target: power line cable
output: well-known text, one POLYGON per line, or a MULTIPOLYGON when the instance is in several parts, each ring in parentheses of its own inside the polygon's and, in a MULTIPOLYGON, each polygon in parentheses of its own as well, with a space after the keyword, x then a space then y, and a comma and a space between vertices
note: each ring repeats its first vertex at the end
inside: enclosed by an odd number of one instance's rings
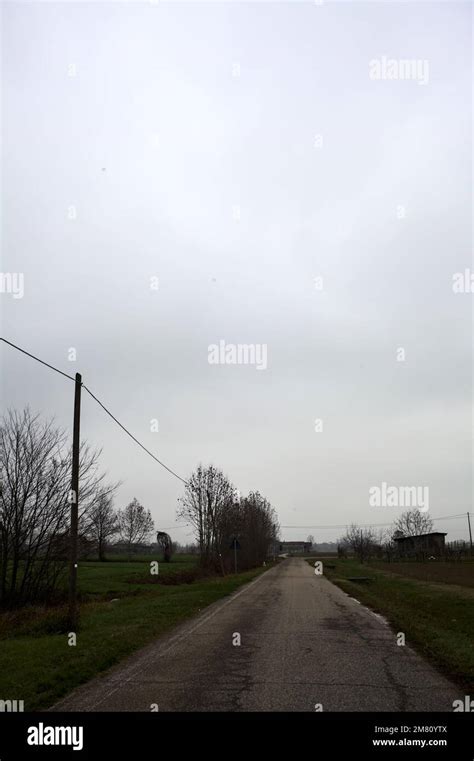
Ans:
MULTIPOLYGON (((322 525, 281 525, 281 529, 343 529, 348 527, 351 523, 344 523, 346 524, 322 525)), ((358 528, 384 527, 393 525, 393 521, 390 523, 381 523, 357 524, 358 528)), ((447 516, 435 517, 432 518, 433 521, 448 520, 462 518, 466 517, 466 513, 447 516)))
POLYGON ((2 337, 0 337, 0 340, 11 346, 26 355, 49 368, 69 379, 75 382, 75 378, 67 374, 55 367, 37 357, 2 337))
POLYGON ((186 485, 189 483, 180 476, 152 453, 125 427, 89 389, 84 383, 83 387, 99 405, 115 422, 125 433, 159 464, 171 474, 173 475, 186 485))
MULTIPOLYGON (((158 458, 139 441, 107 408, 92 392, 85 384, 80 384, 122 430, 150 456, 162 467, 187 486, 189 482, 185 480, 158 458)), ((43 365, 76 383, 76 379, 13 343, 0 336, 0 340, 43 365)), ((348 524, 339 524, 335 525, 288 526, 281 526, 281 528, 288 529, 340 529, 346 528, 348 524)), ((448 516, 444 516, 432 519, 435 521, 440 520, 446 520, 464 517, 465 513, 448 516)), ((376 523, 371 524, 360 524, 360 527, 382 527, 391 526, 392 523, 376 523)))
MULTIPOLYGON (((161 466, 187 486, 188 482, 171 469, 144 446, 107 408, 90 390, 85 384, 81 383, 82 386, 90 395, 114 421, 118 426, 124 430, 131 439, 136 443, 161 466)), ((2 337, 0 337, 1 340, 12 347, 56 372, 76 383, 76 379, 18 346, 2 337)))

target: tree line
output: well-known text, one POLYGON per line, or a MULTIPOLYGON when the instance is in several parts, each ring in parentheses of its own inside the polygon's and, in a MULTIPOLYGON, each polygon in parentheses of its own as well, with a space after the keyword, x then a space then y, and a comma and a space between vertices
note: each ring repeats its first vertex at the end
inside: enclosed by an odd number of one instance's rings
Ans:
POLYGON ((389 561, 393 560, 397 554, 396 538, 412 536, 429 533, 433 530, 433 521, 430 516, 416 509, 412 509, 404 512, 396 519, 391 527, 377 530, 371 527, 361 527, 356 524, 352 524, 338 542, 337 548, 339 557, 346 557, 349 553, 353 553, 361 563, 374 558, 383 559, 389 561))
MULTIPOLYGON (((4 607, 44 601, 53 602, 64 594, 64 574, 67 565, 70 541, 70 501, 72 452, 66 433, 51 420, 43 420, 27 408, 22 411, 8 411, 0 421, 0 606, 4 607)), ((268 501, 257 491, 242 498, 224 474, 214 466, 204 467, 200 465, 187 481, 184 495, 179 502, 178 515, 193 527, 201 564, 208 569, 225 574, 231 570, 234 556, 230 545, 236 539, 240 547, 238 565, 241 570, 263 563, 279 531, 275 512, 268 501)), ((110 482, 99 466, 101 451, 81 441, 79 473, 79 554, 85 557, 93 547, 101 561, 114 538, 120 541, 129 559, 134 548, 148 542, 155 529, 151 513, 135 498, 122 509, 115 510, 114 501, 120 482, 110 482)), ((157 531, 156 541, 165 562, 170 560, 174 547, 170 536, 165 531, 157 531)))
MULTIPOLYGON (((60 595, 59 584, 67 563, 69 548, 71 468, 72 454, 65 432, 56 426, 53 420, 44 421, 27 408, 22 411, 9 411, 0 420, 0 606, 10 606, 39 601, 53 601, 60 595)), ((113 536, 119 536, 130 552, 134 543, 146 540, 154 529, 151 514, 135 498, 122 510, 114 511, 113 499, 120 482, 108 482, 99 467, 100 451, 83 442, 80 447, 79 482, 79 548, 83 550, 96 546, 100 560, 104 559, 106 545, 113 536)))
POLYGON ((212 465, 207 467, 199 465, 186 483, 184 496, 179 500, 178 519, 184 520, 192 526, 199 549, 201 564, 206 567, 220 572, 224 574, 233 568, 238 552, 238 569, 243 570, 260 565, 266 560, 271 548, 278 538, 279 526, 276 512, 268 500, 256 490, 243 497, 222 471, 212 465))

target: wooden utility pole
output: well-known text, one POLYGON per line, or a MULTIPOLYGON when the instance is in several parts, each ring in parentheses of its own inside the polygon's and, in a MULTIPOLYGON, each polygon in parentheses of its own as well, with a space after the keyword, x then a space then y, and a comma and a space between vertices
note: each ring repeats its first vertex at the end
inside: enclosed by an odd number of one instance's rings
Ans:
POLYGON ((78 514, 79 492, 79 461, 80 439, 80 411, 82 378, 80 374, 76 372, 75 379, 74 414, 73 427, 72 470, 70 499, 71 503, 70 542, 69 596, 69 626, 71 631, 75 631, 78 623, 77 596, 77 560, 78 538, 78 514))
POLYGON ((472 537, 471 527, 470 518, 470 514, 471 513, 467 512, 468 523, 469 531, 470 543, 470 547, 471 553, 473 548, 472 537))

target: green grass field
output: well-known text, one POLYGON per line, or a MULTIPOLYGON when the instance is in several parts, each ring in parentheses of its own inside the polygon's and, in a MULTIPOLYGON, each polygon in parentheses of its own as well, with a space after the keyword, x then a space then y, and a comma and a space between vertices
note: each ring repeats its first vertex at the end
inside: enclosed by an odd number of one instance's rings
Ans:
POLYGON ((78 591, 82 598, 106 596, 110 597, 118 597, 122 594, 129 594, 145 587, 143 581, 147 576, 149 581, 155 581, 159 583, 162 577, 197 568, 197 556, 185 555, 176 555, 170 563, 161 562, 158 556, 159 568, 159 573, 157 577, 150 575, 150 563, 157 560, 157 557, 147 556, 139 560, 135 559, 129 562, 115 559, 105 562, 87 561, 79 563, 78 574, 78 591))
MULTIPOLYGON (((0 614, 0 700, 16 699, 25 701, 25 710, 36 710, 48 707, 77 686, 113 665, 134 651, 255 577, 268 568, 260 568, 235 575, 198 579, 192 583, 169 585, 161 583, 155 579, 150 584, 149 559, 138 562, 81 562, 79 568, 79 589, 85 601, 81 603, 81 614, 76 646, 68 646, 68 635, 64 632, 65 608, 30 607, 0 614)), ((176 574, 196 568, 196 558, 178 556, 169 564, 159 564, 160 576, 176 574)))
MULTIPOLYGON (((423 563, 374 563, 362 564, 352 559, 345 560, 330 558, 323 562, 324 575, 343 590, 386 618, 397 632, 404 632, 407 644, 420 652, 454 681, 471 693, 474 688, 474 592, 473 585, 474 563, 440 563, 436 566, 423 563), (373 579, 369 583, 351 582, 348 577, 365 576, 373 579)), ((310 564, 314 564, 314 559, 309 559, 310 564)))
POLYGON ((407 561, 403 562, 372 562, 373 567, 390 573, 394 573, 405 577, 412 578, 422 581, 463 586, 474 588, 474 560, 469 560, 457 562, 446 562, 439 560, 440 561, 416 562, 407 561))

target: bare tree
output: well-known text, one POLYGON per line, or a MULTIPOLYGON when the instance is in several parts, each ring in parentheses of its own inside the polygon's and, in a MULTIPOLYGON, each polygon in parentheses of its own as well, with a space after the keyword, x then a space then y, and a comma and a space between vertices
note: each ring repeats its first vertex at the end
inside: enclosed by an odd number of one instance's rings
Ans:
POLYGON ((309 544, 310 542, 311 548, 312 548, 314 544, 314 536, 312 535, 308 535, 306 540, 309 544))
POLYGON ((269 553, 273 554, 274 548, 279 532, 279 525, 275 511, 268 500, 257 491, 249 493, 240 503, 240 522, 241 568, 261 565, 266 559, 269 553))
POLYGON ((344 559, 347 558, 348 552, 349 547, 344 538, 343 538, 337 542, 337 554, 338 558, 344 559))
POLYGON ((238 541, 238 566, 241 570, 259 565, 273 552, 279 529, 276 514, 269 502, 258 492, 252 492, 245 498, 235 499, 236 490, 224 474, 212 465, 206 468, 200 465, 187 481, 184 498, 179 499, 178 518, 188 521, 194 528, 199 547, 202 565, 220 570, 223 574, 234 567, 235 559, 234 543, 238 541))
POLYGON ((344 537, 340 540, 338 544, 341 549, 341 553, 346 549, 350 548, 357 557, 360 563, 370 559, 376 552, 378 545, 376 536, 373 530, 369 528, 362 528, 353 523, 347 531, 344 537))
MULTIPOLYGON (((58 583, 67 562, 70 507, 71 452, 64 431, 56 427, 52 420, 42 421, 27 408, 21 412, 9 411, 0 421, 0 605, 21 604, 51 596, 58 583)), ((105 475, 98 472, 99 451, 91 449, 82 442, 80 449, 79 482, 79 526, 86 527, 88 513, 96 502, 99 493, 105 489, 104 482, 105 475)), ((113 491, 114 485, 107 490, 113 491)))
POLYGON ((146 509, 140 504, 135 497, 123 510, 118 511, 118 521, 120 536, 127 546, 129 560, 130 561, 132 545, 143 542, 151 533, 154 529, 154 523, 150 511, 146 509))
POLYGON ((236 503, 234 498, 235 489, 223 472, 213 466, 204 467, 200 464, 195 472, 191 475, 186 484, 184 496, 179 499, 178 517, 187 521, 194 527, 199 545, 202 564, 208 566, 217 564, 223 573, 222 548, 224 538, 222 530, 223 524, 223 516, 226 510, 236 503))
POLYGON ((88 533, 94 541, 98 551, 99 561, 105 561, 105 551, 108 540, 118 533, 119 528, 117 515, 113 508, 113 500, 111 495, 106 493, 101 493, 98 497, 96 504, 93 505, 88 515, 89 523, 89 528, 88 533))
POLYGON ((398 531, 400 536, 412 536, 426 533, 430 533, 433 529, 433 520, 428 514, 422 512, 416 508, 414 508, 401 514, 398 519, 394 522, 392 533, 398 531))
POLYGON ((392 561, 396 555, 397 548, 394 539, 393 530, 390 528, 384 528, 378 530, 376 539, 378 551, 377 554, 387 561, 392 561))

